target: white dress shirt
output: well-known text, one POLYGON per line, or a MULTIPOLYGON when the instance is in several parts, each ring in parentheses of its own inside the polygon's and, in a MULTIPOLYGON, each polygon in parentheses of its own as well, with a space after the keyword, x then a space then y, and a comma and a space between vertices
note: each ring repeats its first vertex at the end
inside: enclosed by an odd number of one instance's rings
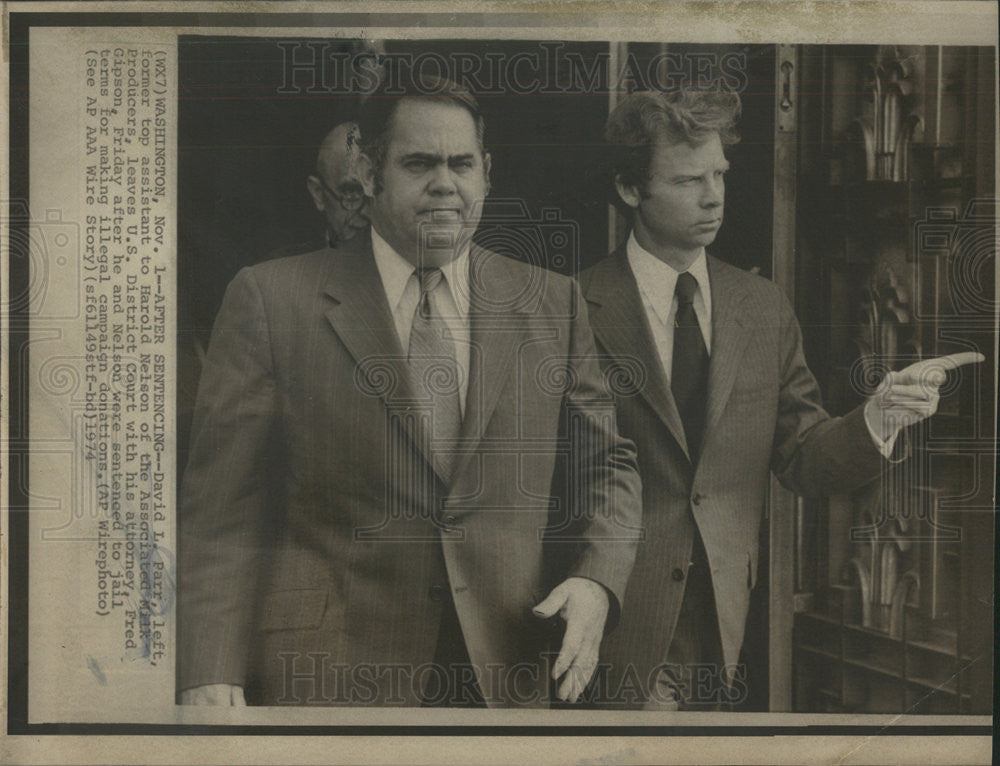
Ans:
MULTIPOLYGON (((679 272, 643 248, 637 241, 633 232, 629 237, 626 248, 629 263, 635 277, 655 346, 668 382, 671 381, 674 328, 677 305, 675 289, 679 272)), ((687 271, 698 281, 698 288, 693 299, 693 305, 709 355, 711 355, 711 332, 712 302, 706 255, 703 248, 687 271)), ((880 439, 872 424, 868 406, 865 413, 868 430, 875 446, 884 457, 891 458, 898 432, 884 442, 880 439)))
MULTIPOLYGON (((641 247, 632 232, 629 237, 626 248, 630 266, 636 279, 655 347, 668 381, 672 379, 672 366, 674 325, 678 304, 675 294, 676 283, 680 272, 641 247)), ((693 304, 707 352, 711 355, 711 296, 705 251, 703 249, 687 271, 698 281, 698 288, 693 299, 693 304)))
MULTIPOLYGON (((467 247, 459 256, 441 269, 444 277, 443 282, 446 289, 437 293, 437 305, 454 341, 460 383, 459 388, 460 405, 464 415, 467 392, 470 353, 469 304, 469 253, 467 247)), ((402 349, 408 353, 412 322, 420 300, 420 289, 414 266, 394 250, 372 226, 371 232, 373 252, 402 349)))

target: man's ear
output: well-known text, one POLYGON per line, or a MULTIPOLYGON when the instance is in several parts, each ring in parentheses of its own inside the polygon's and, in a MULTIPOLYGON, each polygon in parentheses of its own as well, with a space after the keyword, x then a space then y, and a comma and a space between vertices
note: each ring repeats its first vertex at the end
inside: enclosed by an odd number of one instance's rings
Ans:
POLYGON ((317 211, 321 213, 324 212, 326 202, 323 188, 318 178, 312 175, 307 178, 306 184, 308 192, 312 198, 317 211))
POLYGON ((637 188, 624 182, 620 174, 615 176, 615 186, 619 196, 625 204, 634 209, 638 208, 641 201, 642 197, 637 188))
POLYGON ((363 188, 365 195, 370 198, 375 197, 375 181, 374 164, 367 153, 362 152, 358 155, 356 167, 356 171, 363 188))

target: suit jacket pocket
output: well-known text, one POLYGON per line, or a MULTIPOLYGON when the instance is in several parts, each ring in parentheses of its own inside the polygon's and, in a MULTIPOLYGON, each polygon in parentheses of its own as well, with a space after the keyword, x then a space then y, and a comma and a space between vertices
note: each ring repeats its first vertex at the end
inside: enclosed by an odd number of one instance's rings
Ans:
POLYGON ((296 589, 271 592, 264 597, 260 613, 259 628, 261 632, 288 630, 315 630, 321 626, 326 611, 328 595, 326 589, 296 589))

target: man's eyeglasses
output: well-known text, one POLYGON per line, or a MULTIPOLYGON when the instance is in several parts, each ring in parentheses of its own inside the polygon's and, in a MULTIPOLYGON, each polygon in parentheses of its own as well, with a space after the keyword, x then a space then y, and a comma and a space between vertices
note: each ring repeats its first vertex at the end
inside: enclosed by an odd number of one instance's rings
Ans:
POLYGON ((326 193, 338 201, 343 209, 350 212, 358 209, 364 204, 366 197, 362 189, 350 189, 344 192, 339 193, 330 187, 319 174, 315 174, 314 176, 326 193))

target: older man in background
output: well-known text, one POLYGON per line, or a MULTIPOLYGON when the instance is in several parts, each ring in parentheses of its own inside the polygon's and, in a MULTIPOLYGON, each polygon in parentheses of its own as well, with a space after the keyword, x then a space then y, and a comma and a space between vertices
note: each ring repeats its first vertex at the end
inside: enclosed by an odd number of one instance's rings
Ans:
POLYGON ((360 154, 360 132, 355 122, 344 122, 332 129, 323 140, 318 153, 315 171, 307 179, 307 188, 315 206, 326 222, 325 242, 334 249, 343 243, 352 240, 369 227, 368 204, 358 173, 358 161, 360 154))

